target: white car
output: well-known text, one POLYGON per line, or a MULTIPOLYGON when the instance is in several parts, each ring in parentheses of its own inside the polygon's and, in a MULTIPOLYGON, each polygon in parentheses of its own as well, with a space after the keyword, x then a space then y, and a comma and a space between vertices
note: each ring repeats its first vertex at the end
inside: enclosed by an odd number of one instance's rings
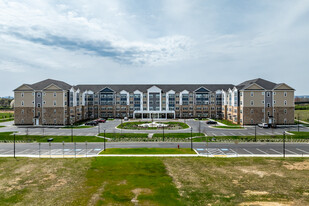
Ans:
POLYGON ((263 128, 269 128, 269 125, 266 123, 262 123, 257 125, 260 127, 263 128))

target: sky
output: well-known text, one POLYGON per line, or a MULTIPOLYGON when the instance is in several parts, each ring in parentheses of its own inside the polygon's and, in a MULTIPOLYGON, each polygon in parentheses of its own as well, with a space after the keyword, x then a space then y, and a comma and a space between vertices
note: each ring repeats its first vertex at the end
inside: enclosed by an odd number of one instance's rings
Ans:
POLYGON ((185 0, 69 0, 65 1, 55 0, 34 0, 28 1, 0 0, 0 96, 13 96, 13 90, 24 83, 31 84, 49 78, 64 81, 70 84, 155 84, 192 83, 215 84, 237 84, 250 79, 261 78, 278 83, 286 83, 295 89, 297 95, 309 94, 309 0, 303 0, 185 0))

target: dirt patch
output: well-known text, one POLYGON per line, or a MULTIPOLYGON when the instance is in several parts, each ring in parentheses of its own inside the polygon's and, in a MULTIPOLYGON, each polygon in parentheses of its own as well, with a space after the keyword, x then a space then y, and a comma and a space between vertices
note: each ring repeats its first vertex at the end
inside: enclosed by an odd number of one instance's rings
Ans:
POLYGON ((104 182, 101 187, 97 190, 95 194, 93 194, 88 203, 88 205, 96 205, 96 204, 100 199, 101 201, 101 197, 100 196, 104 190, 105 184, 104 182))
POLYGON ((244 195, 247 196, 256 195, 257 196, 264 195, 268 195, 269 193, 270 192, 263 191, 259 191, 245 190, 244 195))
POLYGON ((296 162, 292 164, 287 162, 286 163, 285 161, 283 166, 289 170, 309 170, 309 161, 305 161, 301 162, 296 162))
POLYGON ((25 165, 24 165, 18 168, 14 171, 15 174, 24 173, 30 173, 34 168, 35 170, 36 166, 35 164, 27 164, 25 165))
POLYGON ((278 176, 283 177, 284 175, 278 172, 267 172, 259 170, 257 169, 259 168, 253 167, 238 167, 240 168, 236 168, 244 173, 249 174, 253 174, 257 175, 261 178, 263 178, 265 176, 275 175, 278 176))
POLYGON ((139 201, 137 199, 139 195, 143 193, 144 194, 150 194, 151 192, 151 190, 147 188, 137 188, 131 191, 135 194, 133 195, 135 195, 133 199, 131 199, 131 202, 135 205, 137 206, 139 201))
POLYGON ((127 184, 127 180, 122 180, 124 181, 120 181, 117 185, 119 186, 120 185, 126 185, 127 184))
POLYGON ((288 206, 292 205, 292 203, 288 203, 276 202, 267 202, 258 201, 254 202, 245 202, 238 205, 243 206, 288 206))
POLYGON ((68 181, 64 179, 60 179, 56 182, 57 183, 53 185, 46 190, 49 191, 56 191, 57 189, 58 188, 66 184, 67 182, 68 181))

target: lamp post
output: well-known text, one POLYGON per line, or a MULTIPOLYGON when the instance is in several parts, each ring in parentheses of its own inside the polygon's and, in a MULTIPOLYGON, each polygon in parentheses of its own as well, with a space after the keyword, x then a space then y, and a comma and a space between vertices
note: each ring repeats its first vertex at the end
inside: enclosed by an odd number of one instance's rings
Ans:
POLYGON ((255 126, 255 142, 257 142, 256 131, 256 123, 255 126))
POLYGON ((100 123, 98 123, 98 136, 100 133, 100 123))
POLYGON ((164 141, 164 125, 162 126, 163 128, 163 143, 164 141))
POLYGON ((15 139, 15 133, 14 135, 14 159, 15 157, 16 150, 15 139))
POLYGON ((192 135, 192 126, 191 129, 191 150, 193 150, 192 135))
POLYGON ((71 122, 71 142, 73 142, 73 124, 71 122))
POLYGON ((105 128, 104 130, 104 152, 106 149, 106 140, 105 137, 106 139, 105 134, 105 128))
POLYGON ((283 133, 283 156, 285 159, 285 130, 283 133))
POLYGON ((297 116, 297 130, 299 133, 299 113, 297 116))

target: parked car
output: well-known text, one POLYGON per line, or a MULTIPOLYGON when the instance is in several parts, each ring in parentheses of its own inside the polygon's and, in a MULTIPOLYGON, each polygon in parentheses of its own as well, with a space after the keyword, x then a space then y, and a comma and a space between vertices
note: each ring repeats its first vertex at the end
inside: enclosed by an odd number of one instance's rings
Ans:
POLYGON ((128 117, 124 117, 124 121, 128 121, 128 117))
POLYGON ((217 122, 215 121, 210 120, 205 123, 207 124, 217 124, 217 122))
POLYGON ((106 119, 101 118, 96 120, 98 123, 105 123, 106 121, 106 119))
POLYGON ((261 123, 257 125, 260 127, 263 128, 269 128, 269 124, 265 123, 261 123))
POLYGON ((98 125, 98 122, 96 121, 91 121, 84 124, 87 125, 94 126, 98 125))

